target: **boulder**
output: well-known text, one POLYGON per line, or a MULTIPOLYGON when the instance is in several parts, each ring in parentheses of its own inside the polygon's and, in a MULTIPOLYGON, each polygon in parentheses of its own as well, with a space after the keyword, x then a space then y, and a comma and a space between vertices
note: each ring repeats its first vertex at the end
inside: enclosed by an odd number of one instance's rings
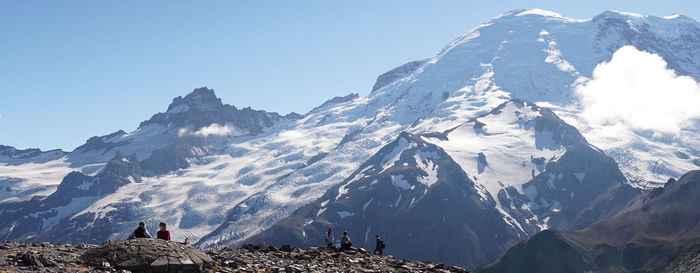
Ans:
POLYGON ((117 269, 128 270, 134 272, 211 272, 214 266, 214 261, 206 254, 185 243, 148 238, 144 239, 129 239, 107 242, 102 245, 92 249, 87 250, 81 257, 87 264, 92 266, 101 267, 108 264, 117 269))

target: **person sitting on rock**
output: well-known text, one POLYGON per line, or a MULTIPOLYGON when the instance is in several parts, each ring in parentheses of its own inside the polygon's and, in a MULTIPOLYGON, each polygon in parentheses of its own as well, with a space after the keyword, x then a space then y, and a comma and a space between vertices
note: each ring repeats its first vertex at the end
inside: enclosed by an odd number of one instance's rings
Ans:
POLYGON ((139 222, 139 224, 138 228, 134 230, 133 234, 129 236, 129 239, 140 238, 152 238, 152 237, 146 228, 144 222, 139 222))
POLYGON ((352 243, 348 235, 348 231, 344 231, 343 236, 341 239, 341 246, 340 251, 349 250, 352 245, 352 243))
POLYGON ((331 248, 334 247, 334 239, 333 235, 332 228, 329 228, 328 232, 326 236, 325 241, 327 245, 327 247, 331 248))
POLYGON ((378 253, 380 256, 383 255, 383 250, 385 247, 385 245, 383 241, 377 233, 376 235, 376 246, 373 253, 376 254, 378 253))
POLYGON ((160 228, 158 232, 157 233, 157 238, 169 241, 170 239, 170 232, 171 231, 167 230, 166 223, 164 222, 160 222, 159 226, 160 228))

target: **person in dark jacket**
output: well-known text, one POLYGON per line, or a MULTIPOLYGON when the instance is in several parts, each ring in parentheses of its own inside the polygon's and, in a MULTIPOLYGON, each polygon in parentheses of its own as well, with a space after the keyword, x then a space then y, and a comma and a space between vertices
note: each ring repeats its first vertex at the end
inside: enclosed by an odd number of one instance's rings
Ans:
POLYGON ((152 238, 145 226, 145 223, 143 222, 139 222, 139 224, 138 228, 134 230, 133 234, 129 236, 129 239, 138 238, 152 238))
POLYGON ((385 245, 383 241, 377 233, 376 238, 376 246, 373 253, 376 254, 378 253, 380 256, 383 255, 383 250, 385 247, 385 245))
POLYGON ((349 250, 352 245, 352 243, 348 235, 348 231, 344 231, 343 236, 341 239, 341 246, 340 251, 349 250))
POLYGON ((169 241, 170 239, 170 231, 168 230, 165 222, 160 222, 159 226, 160 228, 158 232, 157 233, 157 238, 169 241))

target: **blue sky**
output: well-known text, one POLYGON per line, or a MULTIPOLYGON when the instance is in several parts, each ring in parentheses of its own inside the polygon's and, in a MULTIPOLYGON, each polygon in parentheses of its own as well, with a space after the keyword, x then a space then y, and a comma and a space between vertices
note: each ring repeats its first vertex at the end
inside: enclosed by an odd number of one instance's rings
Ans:
POLYGON ((0 143, 21 148, 62 149, 70 151, 92 136, 108 134, 120 129, 131 131, 155 113, 165 111, 172 98, 186 94, 196 87, 207 86, 214 89, 224 103, 282 113, 294 112, 305 113, 329 98, 354 92, 367 95, 378 75, 406 62, 430 57, 451 41, 481 23, 506 11, 521 8, 541 8, 584 20, 609 9, 661 16, 680 13, 696 19, 700 18, 700 4, 695 1, 376 1, 12 1, 0 0, 0 143))

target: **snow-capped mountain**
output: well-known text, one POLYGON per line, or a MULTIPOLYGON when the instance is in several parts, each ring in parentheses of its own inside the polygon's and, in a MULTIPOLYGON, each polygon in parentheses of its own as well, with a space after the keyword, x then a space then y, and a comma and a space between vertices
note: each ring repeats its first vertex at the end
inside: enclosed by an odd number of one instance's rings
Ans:
MULTIPOLYGON (((401 133, 397 139, 383 147, 347 179, 329 190, 325 195, 278 222, 269 229, 251 238, 248 242, 277 244, 288 243, 309 246, 322 244, 328 226, 340 231, 346 228, 358 247, 372 249, 374 233, 380 234, 393 243, 390 254, 474 267, 494 260, 510 246, 546 228, 576 229, 585 227, 598 220, 610 217, 623 209, 640 191, 624 183, 625 179, 613 159, 589 144, 576 129, 561 120, 549 110, 521 100, 510 100, 484 115, 444 132, 415 135, 401 133)), ((236 227, 227 223, 211 234, 216 234, 236 227)), ((225 241, 221 245, 231 244, 225 241)))
MULTIPOLYGON (((588 20, 577 20, 541 10, 516 10, 502 15, 478 27, 453 42, 435 56, 427 60, 397 68, 383 77, 370 95, 337 106, 326 111, 309 113, 301 122, 314 120, 324 125, 334 122, 348 126, 344 138, 327 138, 328 142, 341 140, 335 149, 320 152, 324 157, 309 166, 282 179, 264 191, 253 196, 237 206, 228 215, 230 229, 218 229, 223 234, 212 234, 200 242, 200 246, 218 245, 220 241, 236 244, 267 227, 300 206, 318 197, 318 191, 340 182, 359 166, 357 162, 368 159, 383 144, 394 139, 386 137, 400 132, 425 133, 445 131, 491 110, 513 96, 551 105, 565 120, 581 126, 584 136, 589 132, 596 133, 577 117, 576 97, 572 88, 591 77, 596 64, 609 59, 618 48, 624 45, 632 45, 658 54, 669 61, 669 67, 696 78, 700 73, 694 64, 698 59, 695 42, 700 34, 698 23, 684 16, 659 18, 609 11, 588 20), (330 176, 327 170, 334 170, 335 176, 330 176), (390 84, 383 79, 394 79, 390 84)), ((698 158, 697 141, 691 137, 666 139, 658 139, 631 131, 622 146, 607 149, 620 163, 624 175, 630 177, 628 184, 643 188, 666 180, 667 176, 677 176, 694 167, 693 161, 698 158), (678 159, 678 149, 690 150, 685 159, 678 159), (616 153, 616 149, 630 152, 616 153)), ((304 138, 313 135, 307 131, 294 131, 304 138)), ((688 128, 691 135, 698 128, 688 128)))
MULTIPOLYGON (((301 117, 293 113, 285 117, 272 113, 254 110, 250 108, 238 109, 234 106, 222 103, 220 99, 216 97, 213 90, 199 87, 186 96, 174 98, 166 112, 156 114, 148 120, 141 122, 138 128, 134 132, 128 133, 121 130, 105 136, 91 138, 68 155, 69 161, 75 165, 82 165, 88 163, 103 163, 114 155, 117 150, 125 154, 135 153, 140 161, 150 158, 153 153, 172 153, 174 143, 184 143, 201 142, 194 146, 209 146, 208 140, 219 137, 255 136, 283 120, 301 117)), ((175 167, 163 171, 175 170, 179 168, 187 167, 186 163, 175 167)))
MULTIPOLYGON (((15 225, 8 222, 3 226, 2 235, 5 239, 19 240, 78 241, 94 243, 123 236, 122 231, 130 228, 137 217, 144 219, 155 217, 177 223, 184 228, 180 238, 197 239, 185 230, 201 222, 196 211, 204 201, 220 202, 224 207, 210 206, 220 214, 205 211, 208 217, 222 219, 221 213, 227 209, 228 202, 222 202, 236 193, 215 190, 224 183, 232 180, 213 180, 214 187, 207 188, 201 185, 200 173, 191 177, 175 172, 202 165, 214 171, 207 163, 216 162, 210 157, 222 153, 230 139, 251 138, 284 122, 297 119, 300 115, 292 114, 285 116, 246 108, 240 110, 233 106, 222 104, 211 89, 199 88, 184 97, 175 98, 165 113, 159 113, 141 124, 135 131, 128 133, 121 130, 106 136, 89 138, 86 143, 67 154, 59 151, 33 152, 31 157, 25 155, 30 152, 7 148, 6 154, 11 155, 0 168, 5 190, 1 204, 8 207, 0 212, 9 217, 3 219, 32 219, 32 224, 15 225), (124 174, 120 179, 139 183, 118 183, 108 192, 86 191, 72 198, 72 190, 62 194, 61 189, 70 188, 76 179, 102 181, 112 162, 126 153, 132 155, 128 160, 138 166, 138 179, 129 180, 124 174), (151 208, 173 208, 173 200, 180 200, 178 221, 173 221, 172 209, 161 214, 151 208), (201 190, 220 197, 205 196, 198 200, 191 199, 201 190), (155 194, 160 198, 153 200, 148 196, 158 189, 168 193, 155 194), (59 195, 61 202, 45 202, 56 199, 59 195), (164 183, 170 179, 183 182, 164 183), (27 207, 17 212, 14 207, 27 207), (194 190, 184 193, 189 188, 194 190), (75 230, 82 230, 76 235, 75 230)), ((210 222, 213 227, 220 223, 210 222)))
MULTIPOLYGON (((414 94, 418 88, 437 93, 446 92, 450 93, 449 103, 455 97, 454 90, 470 91, 476 88, 490 85, 509 92, 510 96, 536 102, 547 102, 567 121, 578 126, 587 137, 597 140, 593 145, 604 146, 622 165, 622 169, 630 179, 641 186, 649 185, 666 180, 667 176, 678 176, 695 166, 693 160, 698 157, 697 127, 687 128, 679 137, 650 137, 648 132, 628 132, 616 139, 600 139, 598 128, 591 128, 579 115, 580 105, 574 89, 592 78, 592 72, 599 63, 610 60, 613 53, 623 46, 629 45, 661 56, 676 73, 699 79, 700 68, 696 65, 700 59, 700 24, 687 17, 679 15, 664 18, 611 11, 607 11, 588 20, 577 20, 554 13, 540 10, 516 10, 504 14, 480 26, 454 41, 410 76, 395 84, 412 86, 414 94), (481 85, 473 83, 475 78, 488 79, 481 85), (678 153, 688 154, 687 158, 679 158, 678 153)), ((436 122, 431 120, 429 127, 433 127, 436 122)), ((446 109, 444 105, 436 109, 446 109)))
MULTIPOLYGON (((618 48, 629 45, 661 56, 676 73, 700 80, 700 24, 685 16, 655 17, 608 11, 585 21, 537 9, 508 11, 458 38, 431 58, 406 64, 381 75, 368 96, 349 95, 332 99, 304 115, 282 115, 222 104, 211 89, 201 88, 184 97, 175 98, 166 111, 155 115, 132 132, 118 131, 110 135, 90 138, 84 145, 67 154, 57 154, 41 160, 19 161, 0 155, 0 187, 4 187, 2 207, 34 199, 48 200, 69 173, 78 171, 89 177, 100 177, 117 153, 133 155, 141 171, 141 180, 119 185, 114 192, 94 196, 82 206, 52 206, 39 215, 34 211, 12 212, 12 218, 35 218, 43 229, 16 232, 11 223, 0 227, 0 237, 12 240, 28 240, 71 227, 91 236, 80 240, 95 242, 125 237, 139 220, 153 227, 160 221, 168 222, 174 239, 195 242, 201 247, 237 245, 266 230, 306 205, 320 205, 321 198, 349 183, 372 182, 370 177, 359 179, 364 174, 377 176, 378 185, 409 185, 405 195, 392 209, 407 205, 409 195, 420 204, 428 204, 430 188, 457 181, 430 184, 433 174, 442 177, 441 168, 450 168, 465 184, 459 186, 479 209, 474 211, 495 218, 493 224, 501 229, 502 243, 465 265, 494 257, 510 243, 548 227, 575 229, 611 216, 641 189, 680 175, 700 164, 698 126, 686 128, 676 137, 628 130, 612 143, 599 135, 600 130, 580 118, 581 105, 574 89, 590 80, 598 63, 610 60, 618 48), (399 151, 399 159, 370 170, 361 168, 393 143, 401 144, 403 138, 410 149, 399 151), (452 159, 443 161, 401 157, 416 151, 411 142, 452 159), (391 183, 379 168, 398 172, 404 179, 391 183), (53 214, 50 226, 41 215, 53 214), (408 167, 395 166, 394 162, 410 163, 408 167), (549 107, 551 112, 526 101, 549 107), (617 164, 603 154, 612 155, 617 164)), ((388 190, 375 193, 396 203, 397 194, 388 190)), ((331 210, 316 221, 336 221, 331 210)), ((352 232, 365 232, 366 226, 359 226, 352 232)), ((404 217, 421 210, 406 210, 404 217)), ((343 210, 358 217, 360 211, 343 210)), ((353 234, 353 238, 364 238, 364 234, 353 234)))
POLYGON ((81 230, 86 226, 73 224, 65 227, 66 223, 75 218, 76 214, 80 212, 97 200, 114 193, 120 187, 132 183, 141 182, 141 171, 136 156, 127 157, 117 152, 114 158, 108 162, 99 175, 89 176, 79 172, 72 172, 65 176, 54 192, 48 196, 44 197, 35 196, 28 200, 15 202, 0 202, 0 212, 3 216, 0 225, 6 227, 3 231, 5 239, 21 240, 64 241, 76 242, 87 241, 92 241, 93 233, 105 231, 92 229, 87 232, 81 230))

